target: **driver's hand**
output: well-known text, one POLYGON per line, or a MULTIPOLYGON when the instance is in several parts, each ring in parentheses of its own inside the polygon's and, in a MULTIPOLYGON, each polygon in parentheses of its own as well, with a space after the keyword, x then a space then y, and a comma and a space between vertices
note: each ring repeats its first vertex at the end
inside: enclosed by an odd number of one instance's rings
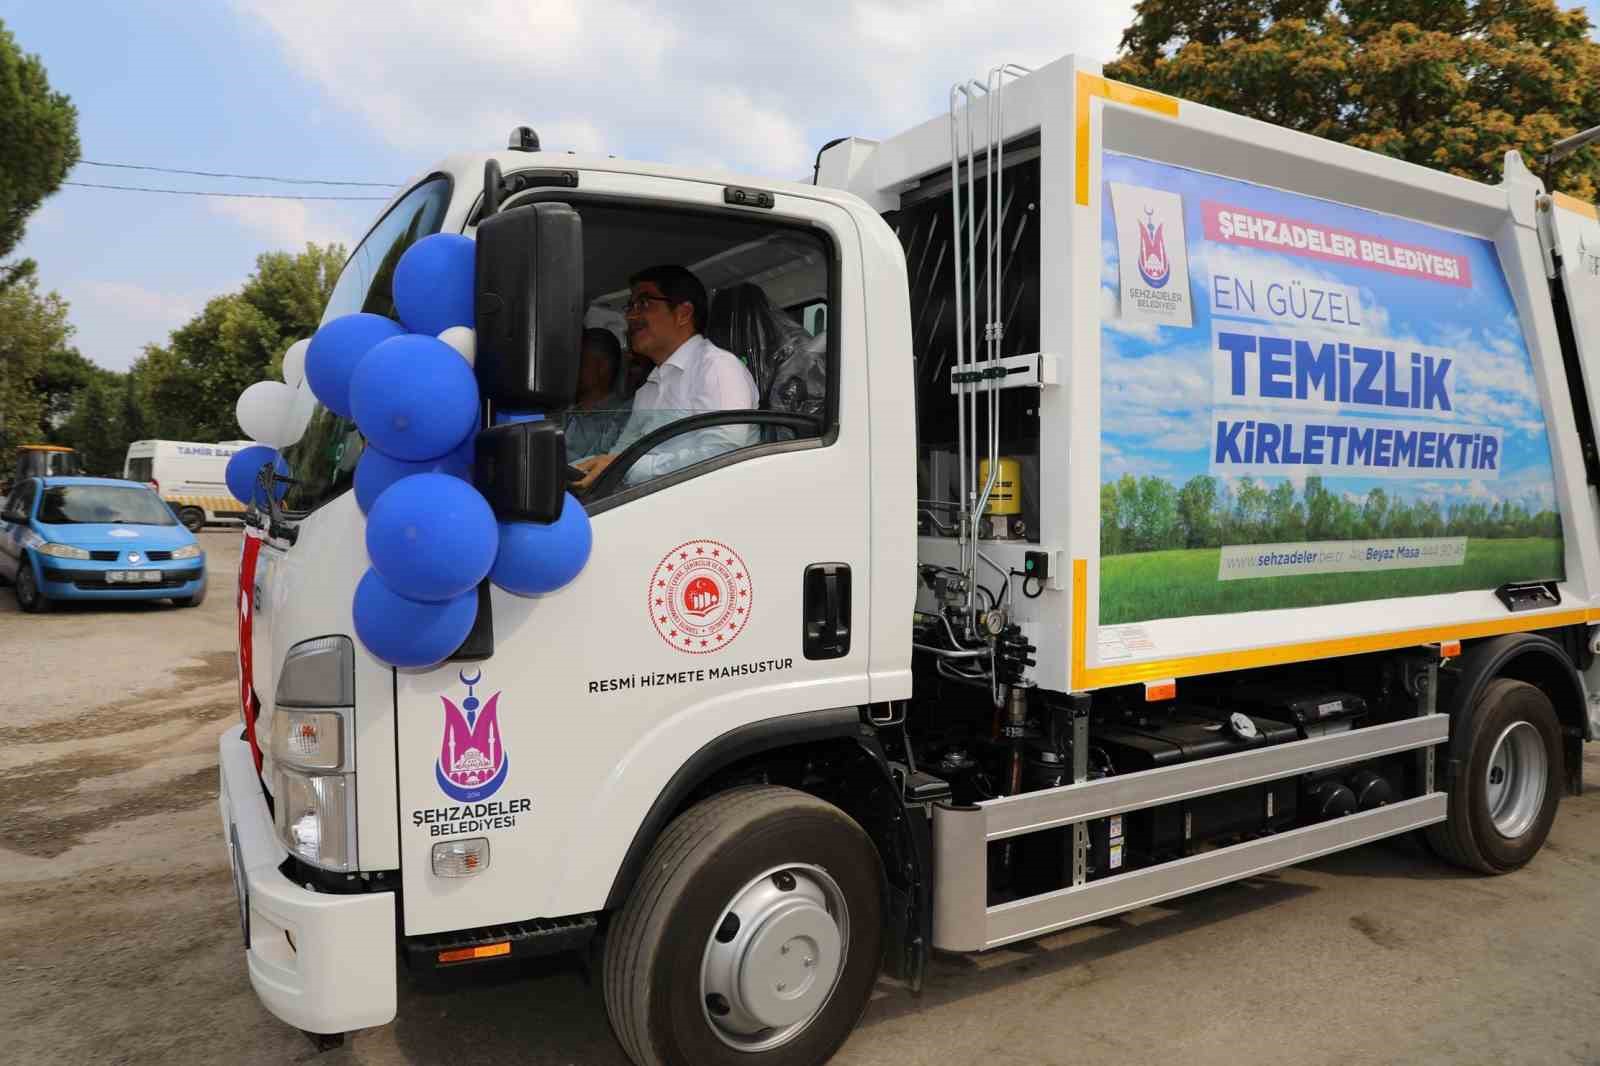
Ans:
POLYGON ((600 475, 614 460, 616 456, 609 454, 604 454, 580 460, 571 465, 583 471, 585 476, 571 487, 574 491, 580 493, 586 492, 600 475))

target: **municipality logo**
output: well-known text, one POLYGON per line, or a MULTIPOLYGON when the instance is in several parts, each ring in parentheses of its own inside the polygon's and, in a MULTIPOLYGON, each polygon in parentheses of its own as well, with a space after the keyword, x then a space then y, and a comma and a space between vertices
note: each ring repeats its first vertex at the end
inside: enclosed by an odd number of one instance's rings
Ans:
POLYGON ((1150 287, 1159 289, 1166 285, 1171 276, 1171 266, 1165 245, 1164 224, 1157 224, 1154 220, 1154 208, 1147 207, 1144 211, 1145 217, 1138 222, 1139 250, 1137 265, 1140 276, 1150 287))
POLYGON ((440 696, 444 709, 444 731, 436 767, 436 780, 442 791, 451 798, 463 802, 475 802, 492 796, 506 781, 509 765, 498 727, 497 716, 498 692, 481 705, 473 687, 481 681, 481 669, 469 680, 461 670, 457 675, 469 691, 459 707, 448 698, 440 696))

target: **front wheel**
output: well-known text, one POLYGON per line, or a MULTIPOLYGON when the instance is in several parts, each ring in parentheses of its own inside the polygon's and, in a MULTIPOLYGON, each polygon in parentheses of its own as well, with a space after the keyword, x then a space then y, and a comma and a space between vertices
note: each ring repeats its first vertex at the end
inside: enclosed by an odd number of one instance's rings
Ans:
POLYGON ((50 610, 53 602, 38 588, 32 565, 25 557, 21 562, 16 576, 14 592, 19 606, 22 611, 29 613, 43 613, 50 610))
POLYGON ((605 999, 614 1030, 629 1057, 640 1066, 810 1066, 827 1061, 845 1040, 863 1011, 879 969, 882 909, 879 856, 863 829, 839 808, 793 789, 756 785, 718 794, 677 817, 656 843, 625 906, 613 919, 605 944, 605 999))
POLYGON ((191 506, 179 508, 177 515, 180 522, 192 533, 198 533, 202 531, 206 522, 206 515, 203 509, 191 506))
POLYGON ((1466 727, 1470 732, 1462 771, 1450 788, 1447 821, 1427 828, 1427 840, 1437 855, 1454 864, 1489 874, 1509 872, 1527 863, 1543 845, 1554 821, 1562 785, 1562 744, 1559 724, 1549 698, 1533 684, 1499 677, 1487 684, 1466 727))

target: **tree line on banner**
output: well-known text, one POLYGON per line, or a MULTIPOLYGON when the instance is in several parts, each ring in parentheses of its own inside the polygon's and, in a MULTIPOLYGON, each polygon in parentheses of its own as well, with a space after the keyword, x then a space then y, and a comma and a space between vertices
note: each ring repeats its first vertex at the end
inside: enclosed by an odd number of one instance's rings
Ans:
POLYGON ((1246 476, 1233 484, 1211 475, 1196 475, 1180 486, 1162 477, 1125 475, 1101 485, 1101 555, 1236 545, 1420 537, 1460 537, 1498 539, 1561 536, 1559 513, 1549 508, 1534 510, 1517 501, 1468 501, 1406 500, 1374 486, 1363 497, 1328 491, 1321 477, 1308 476, 1300 493, 1288 479, 1270 487, 1246 476))

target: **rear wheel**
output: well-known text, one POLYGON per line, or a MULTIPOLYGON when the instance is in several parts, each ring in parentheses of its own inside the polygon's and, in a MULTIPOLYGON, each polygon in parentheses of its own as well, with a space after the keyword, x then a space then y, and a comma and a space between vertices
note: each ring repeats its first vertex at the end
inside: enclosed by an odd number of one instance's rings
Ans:
POLYGON ((1450 789, 1447 821, 1428 828, 1427 839, 1434 852, 1451 863, 1485 873, 1504 873, 1525 865, 1541 848, 1554 821, 1562 785, 1562 746, 1559 722, 1548 697, 1532 684, 1500 677, 1487 685, 1466 727, 1470 732, 1463 770, 1450 789))
POLYGON ((180 507, 177 513, 178 520, 191 532, 198 533, 204 528, 206 520, 205 510, 190 506, 180 507))
POLYGON ((19 607, 26 613, 43 613, 49 611, 53 602, 39 589, 31 563, 25 557, 19 566, 16 578, 14 591, 19 607))
POLYGON ((605 943, 605 998, 616 1036, 638 1066, 807 1066, 827 1061, 846 1039, 865 1007, 879 968, 881 925, 880 864, 875 848, 860 826, 839 809, 815 797, 787 788, 760 786, 730 790, 701 803, 676 819, 655 845, 626 905, 614 918, 605 943))

